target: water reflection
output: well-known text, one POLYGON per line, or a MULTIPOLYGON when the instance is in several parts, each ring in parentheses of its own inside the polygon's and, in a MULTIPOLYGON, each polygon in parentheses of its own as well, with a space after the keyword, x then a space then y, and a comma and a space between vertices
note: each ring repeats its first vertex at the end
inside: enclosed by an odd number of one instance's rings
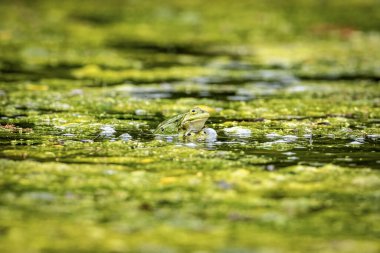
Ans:
MULTIPOLYGON (((347 139, 337 139, 333 140, 322 137, 313 137, 313 144, 310 140, 310 135, 303 137, 288 135, 283 136, 273 133, 259 138, 255 137, 235 138, 238 136, 230 136, 221 134, 215 142, 196 142, 184 143, 175 138, 171 138, 167 137, 166 141, 180 146, 184 146, 192 148, 204 148, 213 150, 232 151, 239 153, 243 151, 245 155, 251 154, 266 157, 270 162, 264 166, 268 170, 272 170, 286 166, 298 164, 320 167, 326 164, 330 163, 352 167, 361 167, 380 168, 378 153, 380 150, 380 141, 375 144, 361 143, 361 148, 357 150, 356 145, 347 145, 347 139), (268 139, 273 140, 268 143, 268 139)), ((256 165, 262 166, 264 164, 260 163, 256 165)))
MULTIPOLYGON (((266 170, 272 170, 287 166, 294 164, 300 164, 314 166, 320 166, 330 163, 352 167, 361 167, 380 168, 380 160, 378 155, 380 151, 380 140, 379 135, 372 135, 364 137, 359 137, 354 140, 347 138, 336 138, 332 139, 328 134, 324 136, 300 135, 282 135, 275 132, 262 135, 252 135, 252 133, 245 132, 241 135, 233 133, 242 130, 238 127, 233 129, 232 134, 224 129, 213 129, 207 133, 214 138, 208 138, 201 141, 197 140, 184 140, 175 135, 170 136, 166 135, 156 135, 139 129, 131 130, 116 128, 112 125, 103 125, 98 128, 100 131, 84 135, 64 132, 46 128, 40 130, 40 132, 53 134, 51 137, 55 136, 57 144, 64 146, 68 140, 71 146, 74 142, 86 143, 89 145, 94 145, 98 142, 111 142, 121 140, 126 144, 131 141, 138 146, 152 145, 152 141, 158 140, 163 143, 159 145, 175 145, 180 147, 224 151, 232 152, 244 162, 244 157, 251 155, 262 157, 266 159, 266 162, 255 163, 250 162, 249 165, 263 166, 266 170)), ((0 140, 2 144, 0 151, 12 149, 17 146, 34 145, 33 139, 25 139, 25 136, 15 136, 12 140, 3 136, 0 140)), ((97 154, 82 153, 82 150, 72 150, 67 155, 84 156, 89 157, 97 154)), ((4 153, 0 152, 0 156, 10 158, 4 153)), ((44 160, 53 160, 56 158, 44 158, 44 160)), ((64 157, 65 153, 60 154, 64 157)))

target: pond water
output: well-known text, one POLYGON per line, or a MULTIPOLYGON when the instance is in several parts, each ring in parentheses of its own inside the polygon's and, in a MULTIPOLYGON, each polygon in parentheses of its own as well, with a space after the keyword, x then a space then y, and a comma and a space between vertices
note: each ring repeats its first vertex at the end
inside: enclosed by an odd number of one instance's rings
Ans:
MULTIPOLYGON (((266 159, 266 162, 248 163, 266 168, 279 168, 297 164, 316 166, 322 166, 329 163, 351 167, 380 168, 379 151, 380 136, 378 132, 380 119, 354 115, 354 109, 345 115, 320 112, 316 115, 310 115, 314 109, 308 105, 309 101, 318 98, 318 103, 324 103, 340 89, 345 89, 349 96, 361 96, 357 89, 357 82, 341 81, 337 80, 320 82, 310 80, 304 81, 293 74, 291 70, 277 69, 266 69, 237 60, 227 60, 217 61, 218 57, 211 57, 200 66, 197 59, 186 67, 203 68, 205 72, 216 72, 210 75, 191 76, 173 81, 165 80, 158 82, 152 80, 153 84, 136 84, 132 81, 124 80, 118 84, 97 83, 70 90, 70 85, 79 85, 67 79, 53 79, 58 85, 50 92, 49 81, 44 74, 34 77, 45 84, 30 84, 30 78, 16 83, 6 73, 2 77, 18 88, 14 93, 11 89, 2 95, 7 101, 6 108, 13 107, 16 112, 2 116, 0 120, 4 130, 2 137, 1 157, 8 158, 7 151, 21 149, 32 145, 34 149, 43 142, 40 136, 47 137, 63 145, 67 142, 111 142, 123 140, 146 144, 158 138, 152 134, 156 126, 165 119, 161 110, 154 107, 158 104, 162 106, 173 106, 173 111, 184 112, 176 109, 176 101, 189 101, 189 107, 183 107, 185 111, 193 104, 203 104, 217 105, 212 110, 211 116, 206 125, 215 128, 218 133, 217 141, 189 143, 181 140, 176 136, 161 139, 168 145, 177 145, 202 149, 231 151, 239 156, 258 155, 266 159), (266 104, 283 101, 283 107, 276 110, 289 110, 283 114, 278 111, 267 117, 263 116, 268 109, 266 104), (250 130, 248 134, 225 133, 226 123, 250 130), (237 108, 250 106, 255 112, 247 115, 242 111, 228 110, 232 103, 237 108), (83 112, 84 108, 77 108, 78 99, 85 101, 89 113, 83 112), (292 113, 290 106, 304 107, 306 115, 301 112, 292 113), (97 96, 97 106, 105 106, 104 110, 91 106, 93 96, 97 96), (125 112, 119 103, 138 108, 133 111, 126 106, 125 112), (285 104, 296 99, 299 105, 285 104), (38 97, 40 92, 45 93, 41 102, 38 97), (260 102, 265 108, 256 107, 255 102, 260 102), (70 120, 84 118, 70 125, 70 120), (130 134, 126 140, 121 134, 130 134), (13 93, 17 94, 17 100, 12 98, 13 93), (27 132, 22 134, 23 128, 27 128, 27 132), (25 95, 24 88, 29 89, 25 95), (114 106, 120 107, 115 111, 114 106), (134 102, 140 106, 133 106, 134 102)), ((167 57, 173 60, 157 67, 164 73, 166 67, 175 65, 183 55, 170 53, 167 57)), ((375 89, 376 84, 366 83, 361 86, 359 92, 365 92, 368 87, 375 89)), ((44 161, 54 161, 57 157, 43 158, 44 161)), ((67 158, 66 154, 62 153, 59 159, 67 158)), ((85 152, 74 155, 89 156, 85 152)), ((379 95, 377 91, 373 95, 374 100, 379 95)), ((150 71, 144 67, 141 72, 150 71)), ((337 105, 331 104, 331 108, 337 105)))

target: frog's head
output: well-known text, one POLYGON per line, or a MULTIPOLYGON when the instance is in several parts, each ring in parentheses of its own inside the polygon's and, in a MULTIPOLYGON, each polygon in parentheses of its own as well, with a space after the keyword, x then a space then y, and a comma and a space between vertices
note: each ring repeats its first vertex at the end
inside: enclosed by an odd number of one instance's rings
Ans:
POLYGON ((186 113, 181 123, 181 126, 186 129, 198 131, 203 128, 204 125, 210 115, 208 112, 198 107, 193 107, 190 111, 186 113))

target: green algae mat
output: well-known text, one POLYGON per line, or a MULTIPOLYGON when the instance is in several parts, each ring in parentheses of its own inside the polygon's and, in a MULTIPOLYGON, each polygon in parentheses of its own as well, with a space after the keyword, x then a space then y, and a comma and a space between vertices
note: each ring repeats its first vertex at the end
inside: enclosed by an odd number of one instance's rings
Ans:
POLYGON ((136 253, 267 253, 314 252, 375 253, 380 251, 380 7, 377 0, 319 1, 226 1, 176 0, 160 2, 151 0, 73 1, 4 1, 0 2, 0 253, 121 252, 136 253), (154 135, 153 130, 164 120, 187 111, 196 106, 210 113, 206 126, 218 135, 203 139, 184 139, 175 135, 154 135))

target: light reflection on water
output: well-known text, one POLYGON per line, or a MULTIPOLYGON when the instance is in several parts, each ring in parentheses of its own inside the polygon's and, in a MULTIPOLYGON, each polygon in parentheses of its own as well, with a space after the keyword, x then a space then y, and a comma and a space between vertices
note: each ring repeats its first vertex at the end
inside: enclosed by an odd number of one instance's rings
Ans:
MULTIPOLYGON (((361 167, 380 168, 380 160, 378 155, 380 151, 380 137, 377 135, 372 135, 354 140, 348 138, 340 139, 339 138, 331 139, 328 135, 324 136, 314 136, 310 134, 304 136, 288 135, 282 135, 275 133, 271 133, 261 136, 240 136, 227 134, 221 129, 216 129, 218 134, 217 139, 213 141, 202 141, 198 142, 182 140, 175 135, 170 136, 166 135, 158 136, 153 135, 150 131, 117 129, 110 125, 104 125, 99 128, 98 133, 81 138, 75 134, 50 130, 57 142, 61 145, 65 146, 65 142, 70 141, 86 143, 91 145, 95 142, 111 142, 121 140, 125 142, 133 141, 138 143, 147 144, 155 140, 160 140, 166 145, 175 145, 181 147, 212 150, 227 151, 236 153, 238 157, 244 158, 245 156, 250 155, 267 158, 269 162, 249 165, 263 166, 274 169, 269 165, 279 168, 295 164, 300 164, 314 166, 321 166, 328 163, 338 164, 350 167, 361 167)), ((3 144, 0 151, 20 146, 33 144, 33 140, 2 140, 3 144)), ((78 152, 76 155, 91 156, 90 154, 78 152)), ((43 130, 45 133, 50 131, 43 130)), ((38 146, 38 139, 36 143, 38 146)))
MULTIPOLYGON (((325 138, 325 136, 315 137, 311 135, 301 136, 270 134, 260 137, 247 137, 227 136, 219 129, 217 140, 213 141, 198 142, 184 141, 175 136, 160 136, 159 139, 165 142, 169 145, 173 145, 194 148, 213 150, 230 151, 238 153, 243 152, 242 157, 249 155, 255 155, 269 158, 270 162, 266 164, 257 164, 267 166, 274 163, 278 168, 295 164, 300 164, 319 167, 329 163, 337 164, 352 167, 363 167, 380 168, 378 153, 380 150, 380 137, 374 140, 369 138, 361 144, 359 149, 357 145, 351 145, 351 139, 335 139, 325 138)), ((140 141, 149 141, 152 136, 148 134, 142 137, 140 141)))

